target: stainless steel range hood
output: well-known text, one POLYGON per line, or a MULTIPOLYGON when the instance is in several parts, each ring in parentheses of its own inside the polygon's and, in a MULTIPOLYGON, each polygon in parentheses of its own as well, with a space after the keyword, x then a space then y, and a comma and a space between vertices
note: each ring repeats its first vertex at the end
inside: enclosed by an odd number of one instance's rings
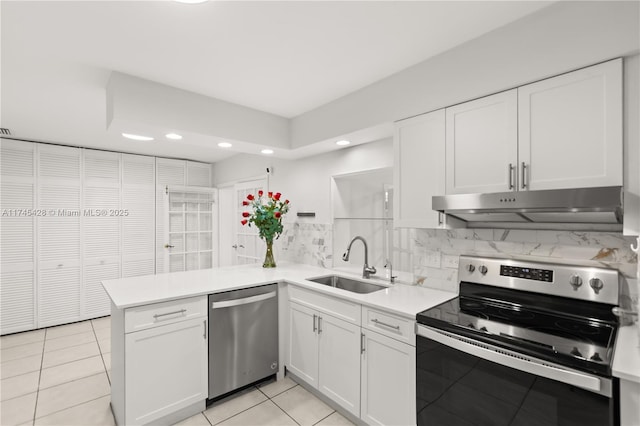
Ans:
POLYGON ((515 227, 532 228, 557 228, 564 224, 578 224, 570 228, 575 229, 593 224, 595 228, 620 229, 622 224, 623 189, 619 186, 604 187, 569 189, 475 194, 461 194, 432 197, 432 209, 453 216, 475 226, 486 227, 497 222, 515 227))

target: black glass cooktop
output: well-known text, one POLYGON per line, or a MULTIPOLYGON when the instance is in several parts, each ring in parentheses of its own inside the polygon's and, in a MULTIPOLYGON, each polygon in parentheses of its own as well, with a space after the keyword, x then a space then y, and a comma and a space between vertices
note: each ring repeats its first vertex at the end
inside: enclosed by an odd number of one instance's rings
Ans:
POLYGON ((606 376, 610 375, 611 360, 617 327, 615 317, 611 314, 610 307, 595 303, 561 298, 508 289, 499 289, 488 286, 462 282, 460 289, 460 296, 452 300, 417 314, 418 323, 465 336, 570 367, 606 376))

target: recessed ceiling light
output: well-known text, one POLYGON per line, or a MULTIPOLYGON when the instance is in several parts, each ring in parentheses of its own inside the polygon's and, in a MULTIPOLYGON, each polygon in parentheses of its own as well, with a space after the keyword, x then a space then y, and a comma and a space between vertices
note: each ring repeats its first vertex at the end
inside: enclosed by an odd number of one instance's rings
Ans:
POLYGON ((169 133, 165 135, 166 138, 174 140, 181 140, 183 137, 181 135, 174 133, 169 133))
POLYGON ((263 154, 268 154, 266 155, 272 154, 275 152, 271 149, 265 149, 261 150, 262 155, 263 154))
POLYGON ((350 144, 350 141, 346 140, 340 140, 336 142, 336 145, 343 146, 345 146, 350 144))
POLYGON ((187 4, 194 4, 203 3, 207 1, 208 0, 174 0, 177 2, 187 4))
POLYGON ((228 142, 222 142, 218 143, 218 146, 222 148, 228 148, 232 147, 232 144, 228 142))
POLYGON ((146 136, 133 134, 126 133, 122 133, 122 136, 129 139, 140 141, 148 141, 155 140, 153 139, 155 138, 146 136))

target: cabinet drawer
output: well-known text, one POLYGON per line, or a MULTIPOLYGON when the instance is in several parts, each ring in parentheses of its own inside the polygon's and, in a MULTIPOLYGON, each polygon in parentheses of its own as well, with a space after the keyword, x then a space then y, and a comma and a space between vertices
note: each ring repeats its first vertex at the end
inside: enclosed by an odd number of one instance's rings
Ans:
POLYGON ((207 316, 207 296, 200 296, 196 297, 182 299, 125 309, 125 333, 129 333, 154 327, 178 322, 194 318, 207 316))
POLYGON ((361 313, 361 305, 347 300, 336 298, 298 287, 290 285, 288 290, 289 300, 296 302, 300 304, 329 314, 357 325, 360 325, 361 313))
POLYGON ((399 317, 393 314, 362 306, 362 327, 375 331, 379 333, 409 344, 415 347, 415 333, 414 329, 415 321, 399 317))

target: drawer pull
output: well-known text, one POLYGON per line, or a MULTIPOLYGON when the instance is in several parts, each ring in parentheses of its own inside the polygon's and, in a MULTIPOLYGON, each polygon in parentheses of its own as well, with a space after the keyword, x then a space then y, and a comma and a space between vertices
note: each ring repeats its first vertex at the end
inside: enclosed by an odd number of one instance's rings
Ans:
POLYGON ((170 315, 179 314, 183 315, 186 311, 186 309, 182 309, 180 310, 171 312, 160 314, 154 314, 153 317, 157 320, 158 318, 170 315))
POLYGON ((390 328, 400 331, 400 326, 398 325, 392 325, 382 322, 377 319, 373 319, 372 322, 378 325, 384 326, 390 328))

